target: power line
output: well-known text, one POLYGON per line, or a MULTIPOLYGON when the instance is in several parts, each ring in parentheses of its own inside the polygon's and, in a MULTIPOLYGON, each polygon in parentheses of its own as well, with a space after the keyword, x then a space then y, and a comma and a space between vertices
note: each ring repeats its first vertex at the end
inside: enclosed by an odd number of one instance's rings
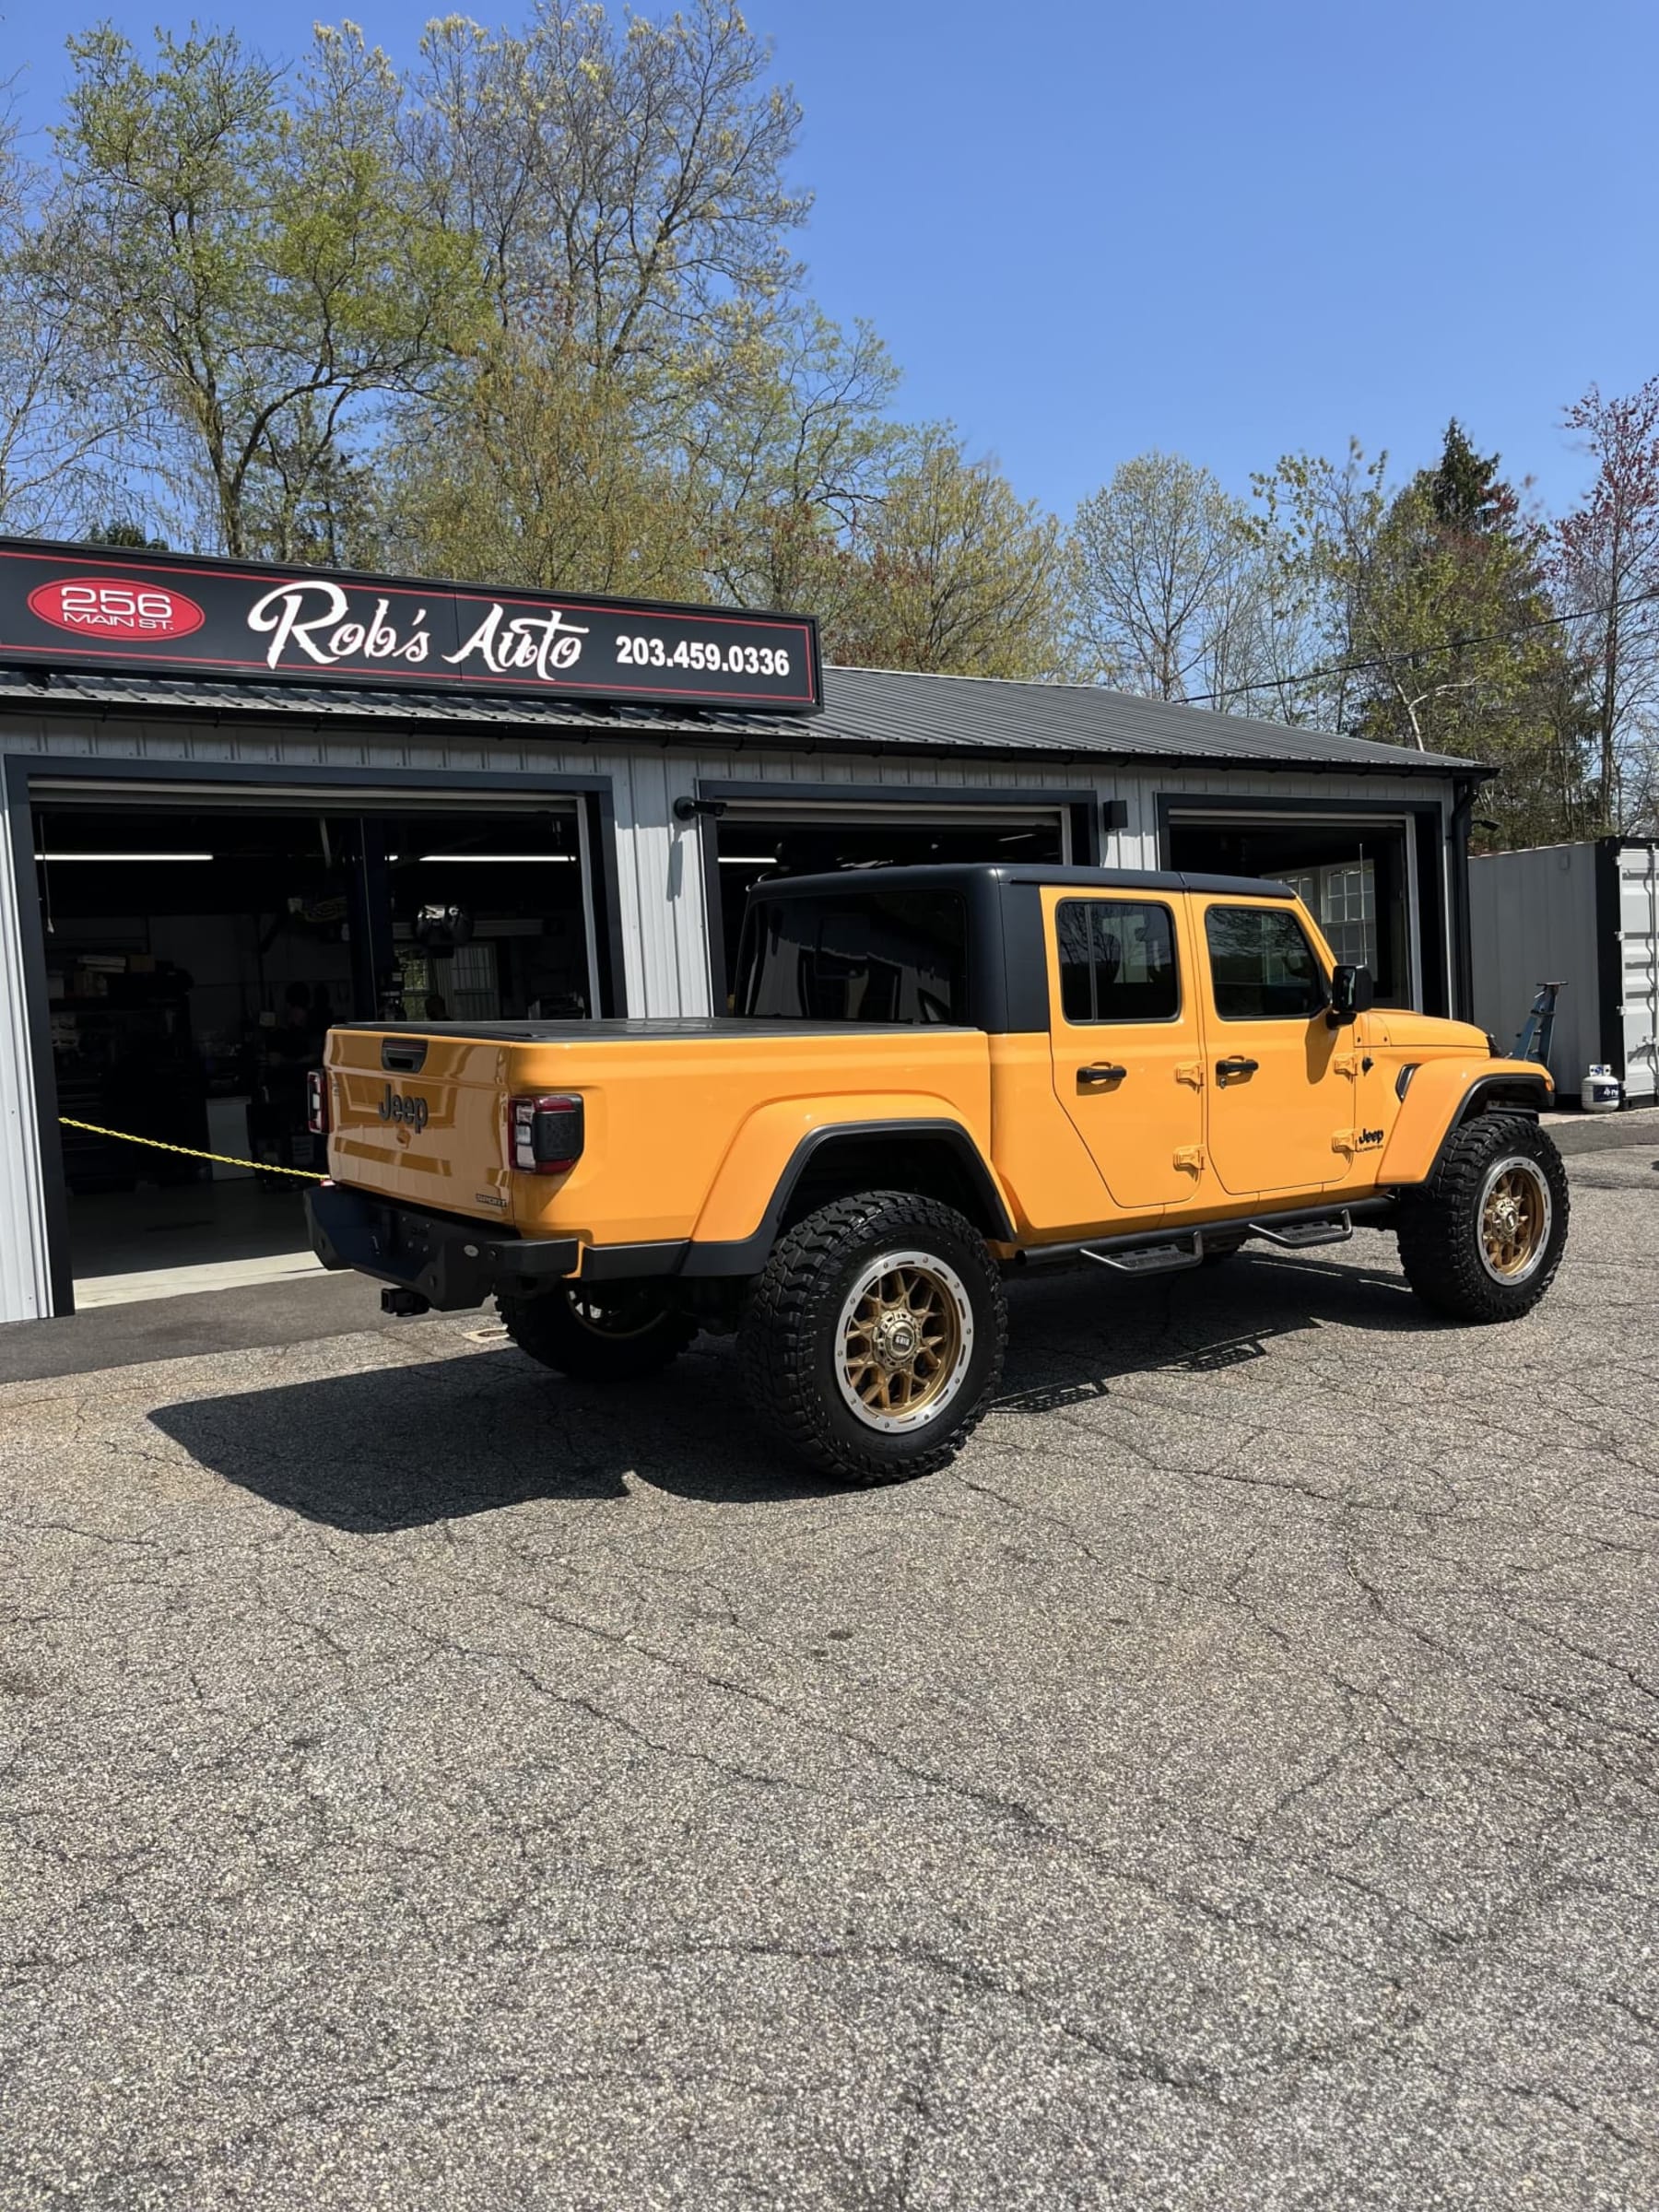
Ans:
POLYGON ((1494 632, 1473 633, 1397 653, 1379 655, 1279 677, 1251 680, 1200 694, 1189 694, 1181 703, 1196 705, 1265 690, 1277 691, 1341 676, 1398 665, 1485 643, 1504 642, 1519 635, 1547 628, 1559 627, 1659 600, 1659 588, 1627 595, 1621 599, 1568 612, 1531 618, 1494 632))

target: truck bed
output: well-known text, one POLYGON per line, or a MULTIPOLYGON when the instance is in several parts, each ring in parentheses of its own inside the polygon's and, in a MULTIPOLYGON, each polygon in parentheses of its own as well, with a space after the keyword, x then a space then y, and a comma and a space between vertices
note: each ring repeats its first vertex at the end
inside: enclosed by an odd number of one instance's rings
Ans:
POLYGON ((584 1244, 620 1244, 751 1234, 775 1185, 778 1160, 824 1121, 952 1120, 989 1153, 991 1049, 980 1029, 711 1017, 670 1019, 356 1024, 330 1030, 325 1062, 330 1108, 329 1170, 334 1180, 389 1199, 511 1228, 523 1236, 577 1239, 584 1244), (567 1171, 540 1176, 508 1166, 508 1101, 531 1095, 579 1099, 584 1133, 581 1156, 567 1171))

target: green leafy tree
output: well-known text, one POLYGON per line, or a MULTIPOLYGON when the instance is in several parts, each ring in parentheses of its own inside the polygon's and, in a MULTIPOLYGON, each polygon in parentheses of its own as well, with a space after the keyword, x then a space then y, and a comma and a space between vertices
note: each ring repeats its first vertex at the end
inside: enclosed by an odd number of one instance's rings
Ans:
POLYGON ((1594 824, 1595 798, 1588 778, 1588 702, 1583 677, 1547 584, 1545 527, 1500 473, 1499 456, 1479 454, 1458 422, 1450 424, 1436 465, 1391 487, 1386 454, 1369 456, 1355 443, 1341 465, 1306 454, 1289 455, 1256 482, 1255 528, 1276 579, 1272 597, 1280 627, 1274 683, 1252 694, 1256 711, 1424 750, 1476 758, 1501 771, 1481 800, 1497 842, 1515 844, 1578 835, 1594 824))
POLYGON ((1051 678, 1065 665, 1064 565, 1057 522, 1018 497, 993 460, 969 458, 952 425, 920 429, 868 515, 861 518, 841 557, 841 595, 825 630, 829 656, 848 664, 1002 677, 1051 678))
POLYGON ((435 219, 476 253, 496 334, 447 370, 430 403, 407 411, 393 454, 394 542, 429 548, 451 571, 600 589, 725 595, 759 603, 797 602, 867 480, 894 372, 872 333, 843 335, 794 295, 800 274, 787 242, 808 206, 782 182, 800 122, 793 94, 771 82, 771 54, 733 8, 703 0, 662 23, 609 17, 602 6, 538 11, 522 30, 491 33, 461 18, 429 25, 412 84, 406 147, 435 219))
POLYGON ((1394 497, 1376 529, 1356 583, 1358 688, 1353 722, 1359 734, 1420 749, 1485 759, 1502 772, 1485 802, 1505 843, 1533 843, 1583 827, 1589 800, 1584 771, 1591 715, 1546 587, 1542 562, 1546 530, 1499 473, 1499 457, 1477 454, 1455 421, 1449 426, 1439 465, 1420 472, 1394 497))
POLYGON ((154 551, 166 551, 170 549, 164 539, 148 534, 142 524, 124 517, 110 519, 87 532, 84 542, 91 546, 154 551))
POLYGON ((672 598, 700 595, 702 581, 691 512, 670 442, 652 435, 650 411, 623 372, 596 376, 582 360, 510 332, 503 332, 444 380, 430 402, 406 416, 387 460, 381 518, 383 539, 396 566, 529 588, 594 591, 672 598))
POLYGON ((1340 465, 1302 452, 1283 456, 1274 469, 1252 479, 1256 505, 1251 524, 1266 564, 1268 580, 1262 669, 1251 696, 1253 712, 1288 722, 1342 732, 1358 708, 1359 664, 1375 647, 1369 596, 1378 537, 1391 502, 1386 453, 1369 457, 1355 441, 1340 465))
POLYGON ((387 62, 353 29, 321 30, 295 85, 230 32, 159 33, 152 61, 109 25, 69 41, 75 74, 58 141, 67 201, 51 238, 50 290, 88 341, 99 344, 157 437, 155 462, 179 495, 199 497, 204 534, 233 554, 308 551, 303 517, 349 442, 371 436, 375 404, 417 388, 477 312, 471 250, 431 220, 399 159, 400 91, 387 62))

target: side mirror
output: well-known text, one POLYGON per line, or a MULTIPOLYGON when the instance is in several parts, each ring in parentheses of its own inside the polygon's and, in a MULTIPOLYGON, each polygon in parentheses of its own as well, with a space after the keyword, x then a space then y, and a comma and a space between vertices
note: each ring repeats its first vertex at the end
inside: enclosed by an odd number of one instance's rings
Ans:
POLYGON ((1358 1014, 1371 1009, 1374 1002, 1374 982, 1368 966, 1341 964, 1334 969, 1331 982, 1330 1012, 1339 1026, 1351 1022, 1358 1014))

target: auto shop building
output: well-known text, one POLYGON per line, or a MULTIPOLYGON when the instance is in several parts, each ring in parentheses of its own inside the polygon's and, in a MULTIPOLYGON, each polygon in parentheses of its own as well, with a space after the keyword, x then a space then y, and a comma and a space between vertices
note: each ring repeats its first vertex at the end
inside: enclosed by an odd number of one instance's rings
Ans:
POLYGON ((1480 771, 1468 764, 1093 688, 821 666, 808 618, 570 598, 0 540, 0 1322, 276 1277, 309 1267, 292 1173, 308 1167, 301 1077, 328 1018, 699 1014, 723 1008, 746 889, 768 870, 983 857, 1268 874, 1298 884, 1341 958, 1370 962, 1382 1002, 1462 1013, 1469 1006, 1466 830, 1480 771), (465 942, 432 935, 431 915, 461 911, 465 942), (131 1135, 186 1148, 172 1154, 130 1145, 131 1135))

